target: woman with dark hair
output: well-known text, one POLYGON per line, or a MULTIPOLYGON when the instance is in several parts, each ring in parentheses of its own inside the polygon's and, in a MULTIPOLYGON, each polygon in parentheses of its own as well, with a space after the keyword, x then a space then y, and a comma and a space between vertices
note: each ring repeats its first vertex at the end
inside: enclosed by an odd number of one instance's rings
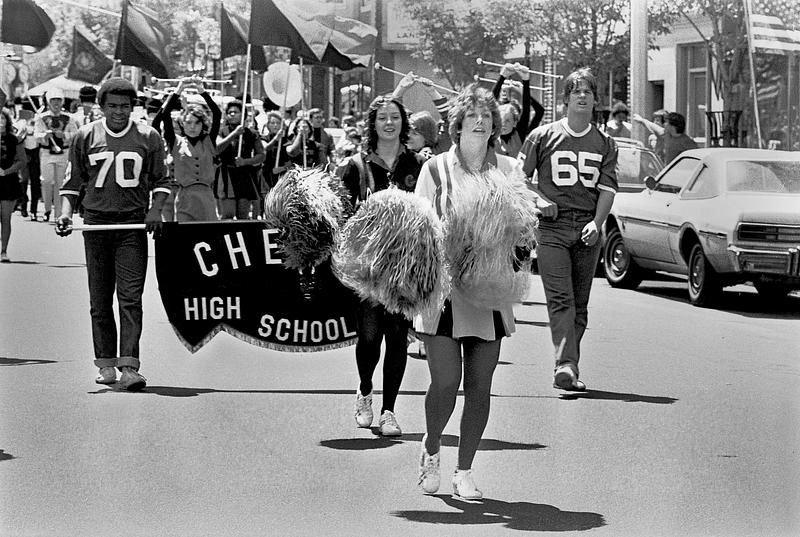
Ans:
POLYGON ((409 123, 410 127, 407 145, 408 148, 424 157, 426 160, 430 158, 437 152, 436 149, 438 142, 438 125, 429 111, 421 111, 413 114, 409 117, 409 123))
POLYGON ((293 125, 291 129, 289 142, 286 145, 286 151, 291 162, 305 169, 314 167, 322 163, 321 146, 312 136, 312 126, 309 120, 300 117, 293 125))
POLYGON ((15 134, 13 128, 13 119, 10 113, 3 109, 0 113, 0 247, 0 262, 6 263, 10 262, 7 252, 11 231, 11 217, 16 203, 22 196, 22 190, 18 173, 27 163, 24 147, 15 134))
POLYGON ((178 189, 175 199, 175 220, 180 222, 187 221, 213 221, 218 219, 213 189, 215 170, 214 159, 217 153, 216 140, 220 126, 222 113, 219 108, 205 89, 202 82, 186 82, 182 80, 152 121, 154 127, 161 132, 163 126, 163 136, 172 159, 173 180, 178 189), (189 85, 196 86, 211 113, 211 119, 204 107, 199 104, 188 104, 180 114, 179 125, 182 134, 176 135, 171 119, 165 120, 176 105, 182 91, 189 85))
POLYGON ((425 400, 426 433, 422 441, 418 484, 427 495, 437 492, 440 485, 440 444, 441 436, 454 410, 459 387, 463 377, 464 403, 460 426, 457 467, 452 480, 454 496, 467 499, 482 498, 471 474, 472 463, 488 419, 490 407, 490 392, 494 370, 498 362, 502 338, 514 333, 513 299, 485 289, 510 289, 517 280, 510 261, 493 275, 494 262, 509 259, 517 243, 517 233, 510 233, 511 240, 505 238, 506 233, 496 234, 493 228, 504 229, 519 224, 532 236, 536 221, 531 203, 527 214, 524 208, 526 192, 519 163, 515 159, 495 152, 494 148, 502 125, 498 104, 489 90, 471 84, 452 101, 448 119, 451 139, 455 145, 446 153, 436 155, 423 166, 415 193, 430 201, 440 219, 448 222, 445 234, 445 255, 451 266, 451 291, 442 309, 418 316, 414 321, 414 329, 424 340, 431 379, 425 400), (481 255, 457 264, 462 252, 471 250, 481 255), (489 287, 466 283, 492 279, 489 287), (467 245, 450 238, 473 237, 467 245), (458 279, 452 274, 468 274, 458 279), (495 196, 503 192, 510 193, 504 197, 495 196))
MULTIPOLYGON (((367 140, 360 152, 352 156, 343 169, 342 180, 349 192, 352 203, 356 208, 374 192, 393 187, 412 192, 416 185, 417 177, 424 159, 407 148, 409 125, 405 109, 401 103, 394 98, 378 97, 370 104, 366 132, 367 140)), ((398 436, 403 434, 394 414, 394 406, 405 370, 407 358, 407 338, 410 322, 399 314, 391 314, 381 305, 368 301, 361 301, 357 314, 357 328, 356 361, 360 379, 355 406, 355 419, 359 427, 369 428, 373 422, 372 399, 372 377, 380 358, 381 345, 385 338, 385 350, 383 370, 383 397, 378 431, 385 436, 398 436)))
POLYGON ((265 199, 270 190, 274 187, 280 176, 286 169, 289 160, 284 143, 285 139, 285 130, 282 118, 280 113, 274 110, 266 111, 267 120, 261 130, 261 139, 264 146, 265 154, 265 159, 261 173, 262 176, 260 184, 262 199, 265 199))

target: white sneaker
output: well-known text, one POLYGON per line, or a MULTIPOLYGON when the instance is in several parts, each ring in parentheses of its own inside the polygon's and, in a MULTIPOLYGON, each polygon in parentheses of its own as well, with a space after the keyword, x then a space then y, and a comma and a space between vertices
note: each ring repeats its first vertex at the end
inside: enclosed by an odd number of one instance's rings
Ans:
POLYGON ((425 494, 435 494, 438 490, 440 486, 440 452, 433 455, 429 455, 426 450, 425 443, 428 434, 423 436, 421 447, 421 452, 418 484, 425 494))
POLYGON ((355 419, 359 427, 366 428, 371 427, 374 415, 372 409, 372 392, 364 397, 359 390, 357 390, 357 397, 355 405, 355 419))
POLYGON ((453 476, 453 497, 468 500, 477 500, 482 499, 483 495, 481 491, 476 488, 472 474, 472 469, 468 470, 456 470, 453 476))
POLYGON ((402 431, 398 424, 395 416, 393 412, 386 409, 379 418, 379 431, 382 436, 402 436, 402 431))

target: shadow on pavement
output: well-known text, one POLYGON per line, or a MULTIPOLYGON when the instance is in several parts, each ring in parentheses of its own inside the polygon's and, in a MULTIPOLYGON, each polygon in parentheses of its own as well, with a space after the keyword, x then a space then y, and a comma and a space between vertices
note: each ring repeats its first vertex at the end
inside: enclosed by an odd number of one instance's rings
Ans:
MULTIPOLYGON (((112 393, 129 393, 148 394, 172 397, 192 397, 204 394, 215 393, 268 394, 311 395, 355 395, 355 390, 350 389, 344 390, 340 389, 318 390, 293 390, 289 389, 283 390, 264 390, 252 389, 232 390, 207 388, 160 386, 148 386, 141 391, 131 392, 119 389, 114 384, 108 387, 86 393, 93 395, 112 393)), ((398 395, 424 396, 426 392, 420 391, 401 390, 398 395)), ((383 390, 374 390, 372 394, 381 395, 383 390)), ((464 395, 459 390, 458 395, 464 395)))
POLYGON ((20 359, 4 357, 0 357, 0 366, 10 366, 31 365, 56 363, 58 362, 53 360, 31 359, 20 359))
MULTIPOLYGON (((376 436, 372 438, 346 438, 323 440, 318 443, 322 446, 333 449, 350 451, 380 449, 402 444, 408 442, 422 442, 423 433, 405 433, 400 437, 391 438, 380 436, 377 427, 373 427, 372 431, 376 436)), ((504 441, 492 439, 481 439, 478 451, 528 450, 544 449, 548 446, 536 443, 532 444, 504 441)), ((441 445, 445 447, 457 447, 459 440, 458 436, 445 434, 441 438, 441 445)))
POLYGON ((5 452, 4 450, 0 449, 0 461, 10 460, 15 458, 14 456, 10 454, 5 452))
POLYGON ((414 522, 437 524, 459 524, 466 525, 489 524, 498 524, 510 529, 526 531, 583 531, 601 527, 606 525, 603 515, 596 513, 563 511, 554 506, 527 502, 508 502, 490 499, 476 502, 466 502, 442 494, 433 496, 459 512, 425 511, 421 510, 393 511, 390 515, 414 522))
MULTIPOLYGON (((791 295, 779 300, 769 301, 760 296, 755 292, 746 292, 727 289, 722 292, 718 300, 709 308, 749 317, 760 318, 800 318, 800 297, 791 295)), ((685 286, 678 287, 651 287, 643 285, 636 290, 639 292, 690 305, 688 295, 685 286)))
POLYGON ((545 321, 533 321, 529 320, 515 319, 515 324, 520 325, 529 325, 541 327, 549 327, 549 322, 545 321))
POLYGON ((652 396, 629 393, 623 393, 586 389, 588 390, 584 392, 572 392, 560 394, 560 399, 567 400, 587 399, 608 400, 614 400, 626 402, 636 402, 658 404, 674 404, 679 399, 662 396, 652 396))

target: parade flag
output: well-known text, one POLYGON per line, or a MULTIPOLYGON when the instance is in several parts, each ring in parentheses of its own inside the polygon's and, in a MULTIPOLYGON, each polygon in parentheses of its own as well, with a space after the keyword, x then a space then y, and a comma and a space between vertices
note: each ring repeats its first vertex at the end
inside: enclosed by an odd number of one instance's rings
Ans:
POLYGON ((374 54, 377 36, 377 28, 357 20, 335 15, 326 14, 317 16, 317 20, 332 30, 329 41, 321 60, 324 64, 344 70, 348 70, 359 67, 369 67, 374 54))
POLYGON ((359 299, 332 274, 329 261, 317 266, 313 272, 302 274, 283 265, 278 253, 280 249, 278 230, 268 228, 264 221, 224 221, 226 222, 188 223, 166 222, 155 242, 155 262, 159 289, 167 316, 181 342, 192 352, 196 352, 222 330, 251 344, 277 350, 296 352, 320 351, 352 345, 356 338, 356 311, 359 299))
POLYGON ((751 49, 753 53, 758 52, 783 55, 800 52, 800 30, 789 29, 781 16, 789 13, 790 5, 789 0, 752 0, 751 7, 750 20, 751 49))
POLYGON ((300 58, 316 63, 320 62, 329 41, 331 29, 315 20, 314 16, 322 12, 330 12, 336 7, 331 4, 301 0, 295 0, 291 4, 285 0, 252 0, 249 33, 249 42, 253 45, 269 45, 286 47, 292 49, 293 57, 300 58))
POLYGON ((131 4, 130 0, 125 0, 123 4, 122 18, 118 35, 115 53, 114 57, 124 65, 138 66, 148 71, 153 75, 160 78, 169 78, 169 73, 167 68, 166 53, 166 48, 169 41, 169 34, 159 21, 156 13, 146 8, 137 7, 131 4))
POLYGON ((2 0, 2 23, 0 27, 0 41, 11 44, 26 45, 41 49, 48 46, 55 30, 55 25, 46 12, 31 0, 2 0))
POLYGON ((72 57, 68 68, 67 77, 74 80, 80 80, 94 84, 100 83, 108 72, 113 68, 113 61, 100 51, 92 42, 92 41, 76 28, 73 29, 73 42, 72 57))
MULTIPOLYGON (((245 55, 247 52, 249 29, 250 24, 248 19, 236 14, 229 12, 221 5, 220 23, 221 31, 221 49, 220 58, 226 58, 238 55, 245 55)), ((262 46, 256 46, 251 48, 251 66, 254 71, 266 71, 268 67, 265 54, 262 46)))

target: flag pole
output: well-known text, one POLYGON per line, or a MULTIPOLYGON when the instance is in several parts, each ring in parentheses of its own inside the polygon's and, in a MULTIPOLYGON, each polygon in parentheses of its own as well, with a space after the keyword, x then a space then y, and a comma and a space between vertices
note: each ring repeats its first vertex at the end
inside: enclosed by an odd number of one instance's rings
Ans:
POLYGON ((247 108, 246 104, 247 98, 249 80, 250 64, 251 44, 248 42, 247 51, 247 57, 246 62, 245 77, 243 86, 242 111, 241 125, 243 130, 239 137, 239 142, 238 147, 237 158, 241 158, 243 142, 245 123, 247 115, 247 108))
POLYGON ((754 57, 752 30, 752 14, 750 0, 743 0, 746 20, 746 27, 748 42, 748 52, 750 68, 751 82, 751 88, 753 96, 754 115, 758 140, 758 148, 763 148, 760 118, 758 105, 757 86, 755 75, 754 62, 754 57))
POLYGON ((287 60, 287 69, 286 80, 284 86, 283 102, 279 111, 281 120, 276 151, 275 168, 278 168, 280 156, 283 134, 285 128, 283 119, 285 115, 286 106, 287 100, 291 66, 290 60, 287 60))

